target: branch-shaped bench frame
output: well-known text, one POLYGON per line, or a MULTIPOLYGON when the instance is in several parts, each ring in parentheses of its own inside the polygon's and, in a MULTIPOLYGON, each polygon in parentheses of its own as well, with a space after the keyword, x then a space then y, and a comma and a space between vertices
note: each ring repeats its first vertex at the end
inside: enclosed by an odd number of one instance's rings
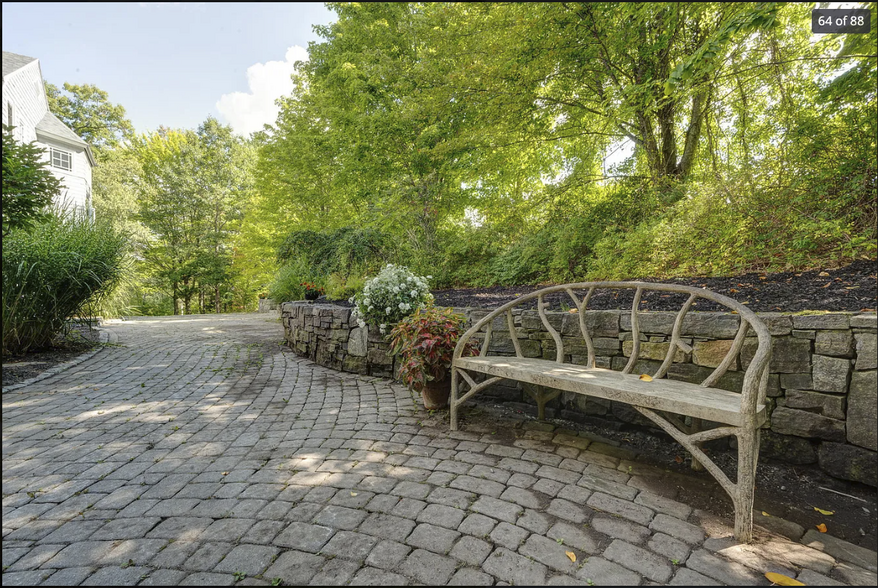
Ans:
MULTIPOLYGON (((743 346, 749 329, 756 334, 758 346, 744 374, 739 412, 731 425, 700 431, 702 415, 684 414, 693 418, 693 425, 687 425, 673 414, 632 403, 633 408, 655 423, 692 454, 693 469, 705 468, 729 495, 735 507, 735 538, 743 543, 752 540, 752 513, 756 467, 758 459, 761 426, 766 420, 765 403, 771 347, 771 335, 761 319, 744 305, 728 297, 703 289, 680 285, 633 282, 582 282, 549 287, 521 297, 491 312, 474 324, 459 340, 453 356, 451 372, 450 429, 457 430, 458 412, 463 403, 479 392, 503 379, 515 379, 515 370, 477 382, 465 369, 466 358, 462 357, 466 344, 484 329, 479 358, 487 357, 491 341, 493 321, 504 314, 516 358, 524 358, 515 327, 512 309, 530 300, 537 299, 537 311, 543 325, 554 341, 556 349, 556 361, 542 360, 547 370, 564 362, 564 344, 560 333, 550 323, 546 314, 545 295, 561 292, 567 293, 576 308, 581 333, 587 349, 586 369, 607 373, 595 365, 595 349, 586 323, 587 306, 596 289, 624 289, 635 290, 631 313, 632 347, 631 356, 621 373, 630 374, 638 360, 640 349, 640 301, 644 290, 688 294, 688 298, 679 311, 673 324, 666 356, 652 377, 654 381, 666 377, 678 349, 688 353, 693 349, 680 338, 685 317, 695 302, 700 298, 722 305, 741 317, 737 333, 724 358, 711 374, 699 384, 704 389, 712 388, 734 363, 743 346), (730 436, 737 437, 738 457, 736 482, 732 482, 700 447, 703 442, 730 436), (575 289, 588 291, 581 300, 577 295, 575 289), (466 384, 468 390, 461 396, 461 384, 466 384)), ((604 398, 630 403, 631 394, 629 381, 626 401, 605 393, 604 398)), ((733 420, 718 414, 708 419, 722 423, 733 420)), ((649 382, 643 381, 643 400, 650 396, 649 382)), ((571 391, 588 395, 588 391, 566 388, 571 391)))

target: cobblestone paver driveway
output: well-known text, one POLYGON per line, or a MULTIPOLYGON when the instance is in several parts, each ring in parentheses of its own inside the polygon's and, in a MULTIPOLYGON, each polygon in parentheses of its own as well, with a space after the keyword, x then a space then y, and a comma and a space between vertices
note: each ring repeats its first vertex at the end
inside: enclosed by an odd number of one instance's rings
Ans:
POLYGON ((819 549, 764 533, 758 546, 740 546, 723 537, 732 531, 715 521, 707 537, 703 515, 655 490, 654 471, 627 460, 626 450, 535 422, 511 423, 517 435, 501 438, 485 425, 451 433, 442 418, 424 413, 406 389, 389 381, 333 372, 300 359, 280 346, 282 328, 266 315, 221 315, 138 319, 110 326, 119 343, 65 372, 3 395, 3 538, 2 543, 3 585, 150 585, 313 584, 391 585, 404 584, 524 585, 561 584, 768 584, 763 572, 781 572, 809 584, 875 584, 874 553, 829 545, 819 549))

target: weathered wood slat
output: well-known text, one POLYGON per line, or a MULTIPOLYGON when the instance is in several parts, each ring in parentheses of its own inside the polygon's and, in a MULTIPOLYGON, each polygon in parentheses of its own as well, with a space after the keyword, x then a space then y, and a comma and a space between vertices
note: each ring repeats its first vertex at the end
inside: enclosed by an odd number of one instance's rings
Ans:
POLYGON ((710 387, 724 375, 738 355, 742 347, 745 340, 749 325, 745 320, 741 320, 738 331, 732 345, 723 360, 710 376, 703 381, 701 385, 704 387, 710 387))
POLYGON ((678 347, 682 349, 684 345, 680 338, 680 333, 683 321, 687 313, 697 297, 697 294, 692 293, 677 315, 672 329, 671 340, 667 354, 661 366, 653 376, 655 378, 660 378, 664 377, 672 362, 678 347))
POLYGON ((595 353, 592 339, 588 331, 586 321, 586 311, 588 302, 595 288, 590 288, 582 301, 579 301, 572 289, 568 288, 565 290, 573 300, 576 305, 578 313, 578 320, 581 332, 587 348, 587 358, 586 367, 595 367, 595 353))
POLYGON ((639 319, 638 310, 643 288, 637 287, 632 306, 631 317, 632 336, 633 344, 632 350, 630 358, 622 373, 629 374, 632 370, 634 365, 638 359, 640 348, 640 340, 639 319))
POLYGON ((511 308, 506 312, 507 323, 510 335, 517 357, 523 357, 523 356, 516 332, 515 331, 514 322, 511 308))
POLYGON ((699 461, 711 474, 735 502, 737 511, 737 501, 735 497, 739 495, 743 486, 752 483, 748 480, 738 484, 733 483, 726 475, 695 443, 691 442, 690 438, 659 415, 647 408, 635 406, 636 410, 654 422, 691 453, 693 458, 699 461))
MULTIPOLYGON (((648 382, 640 380, 638 376, 600 368, 591 368, 570 364, 553 364, 540 359, 505 357, 466 357, 455 360, 455 366, 463 369, 573 392, 644 407, 740 426, 745 422, 741 410, 741 395, 730 391, 704 388, 694 384, 672 380, 655 380, 648 382)), ((757 407, 757 419, 761 424, 766 418, 764 404, 757 407)))
POLYGON ((459 403, 463 402, 480 391, 486 388, 503 379, 502 377, 495 377, 485 380, 485 381, 474 386, 457 401, 459 403))
POLYGON ((480 351, 479 356, 483 357, 487 356, 489 346, 492 333, 492 324, 490 321, 487 325, 483 345, 480 351))
POLYGON ((564 355, 564 349, 562 340, 558 331, 553 328, 549 322, 545 312, 545 303, 543 297, 539 295, 538 300, 538 313, 546 329, 550 334, 554 340, 556 345, 556 363, 563 363, 564 355))

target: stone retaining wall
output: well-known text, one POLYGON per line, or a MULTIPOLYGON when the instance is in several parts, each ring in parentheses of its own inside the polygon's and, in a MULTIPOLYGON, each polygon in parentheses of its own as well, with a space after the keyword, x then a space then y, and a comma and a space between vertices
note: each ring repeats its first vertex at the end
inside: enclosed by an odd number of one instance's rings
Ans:
POLYGON ((275 311, 279 311, 279 304, 275 300, 268 298, 260 298, 258 301, 258 313, 266 313, 275 311))
MULTIPOLYGON (((878 397, 876 334, 876 314, 836 313, 805 314, 760 313, 774 338, 768 394, 771 417, 768 429, 763 433, 761 455, 797 464, 817 464, 832 476, 876 486, 878 397)), ((280 305, 286 340, 298 354, 330 368, 367 375, 393 377, 395 365, 388 346, 376 329, 358 328, 349 308, 303 302, 290 302, 280 305)), ((700 383, 724 357, 738 328, 739 316, 732 314, 690 312, 684 323, 682 337, 692 348, 691 354, 678 351, 668 377, 700 383)), ((629 311, 589 311, 587 322, 593 338, 598 366, 621 370, 627 362, 633 345, 629 311)), ((547 416, 620 427, 624 422, 655 426, 627 405, 566 392, 547 405, 547 416)), ((644 312, 640 314, 641 350, 635 373, 654 373, 667 351, 675 312, 644 312)), ((517 336, 524 356, 555 359, 555 344, 535 310, 513 311, 517 336)), ((587 353, 575 313, 549 312, 549 321, 562 335, 567 362, 584 363, 587 353)), ((755 350, 756 338, 748 339, 733 367, 716 385, 721 388, 740 392, 744 372, 755 350)), ((526 410, 536 409, 526 390, 518 382, 495 386, 480 394, 501 402, 516 403, 526 410)), ((515 355, 505 319, 494 322, 490 353, 515 355)), ((470 325, 490 311, 469 308, 456 310, 467 316, 470 325)))

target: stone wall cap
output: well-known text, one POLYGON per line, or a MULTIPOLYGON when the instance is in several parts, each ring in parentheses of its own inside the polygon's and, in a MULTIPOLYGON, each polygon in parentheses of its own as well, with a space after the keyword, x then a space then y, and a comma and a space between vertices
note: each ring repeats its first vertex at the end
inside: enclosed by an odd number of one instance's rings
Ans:
POLYGON ((851 327, 858 328, 874 328, 878 327, 878 314, 874 313, 865 313, 852 316, 850 320, 851 327))

